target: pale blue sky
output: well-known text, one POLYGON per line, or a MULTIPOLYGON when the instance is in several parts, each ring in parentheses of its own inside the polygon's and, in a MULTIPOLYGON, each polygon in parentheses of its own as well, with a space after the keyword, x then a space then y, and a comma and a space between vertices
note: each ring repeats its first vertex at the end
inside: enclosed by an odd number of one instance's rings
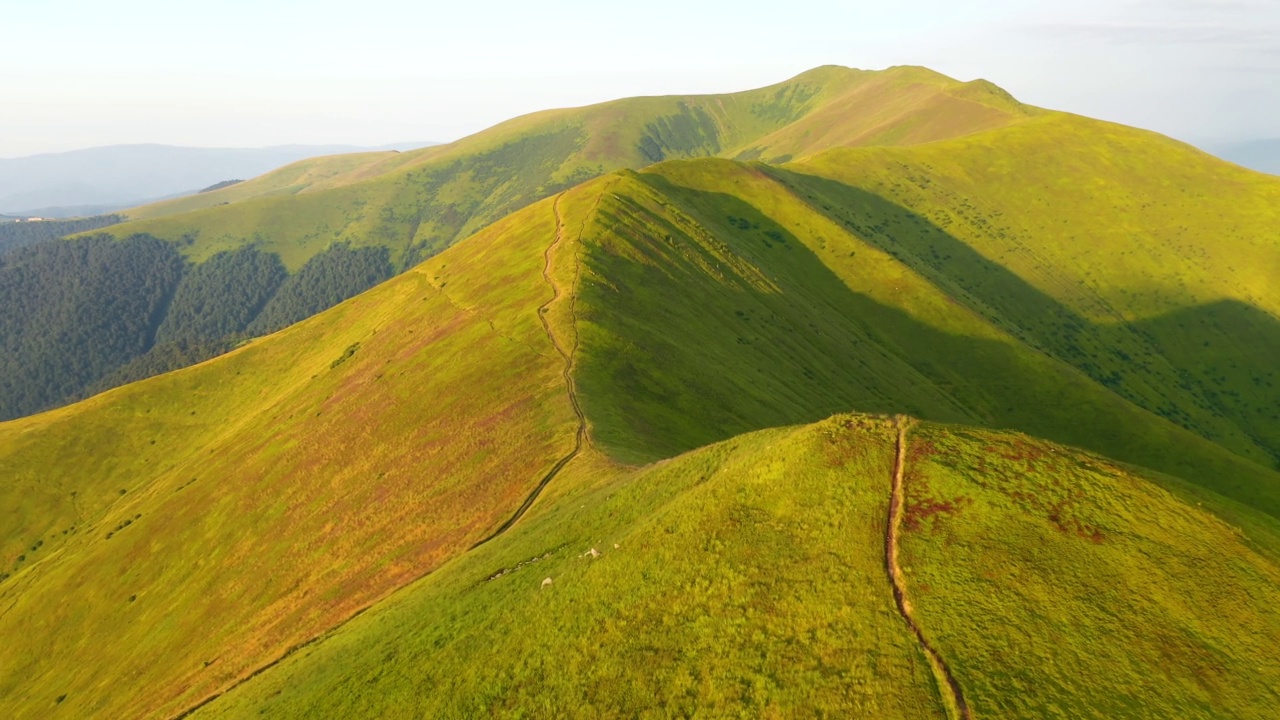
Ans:
POLYGON ((1195 141, 1280 136, 1280 0, 842 0, 794 0, 772 3, 647 0, 643 4, 580 1, 431 3, 420 0, 224 0, 198 3, 152 0, 4 0, 0 15, 0 157, 118 143, 147 142, 210 146, 258 146, 288 143, 381 143, 406 140, 451 140, 523 112, 640 94, 732 91, 777 82, 821 63, 874 68, 919 63, 964 80, 985 76, 1027 102, 1138 125, 1195 141))

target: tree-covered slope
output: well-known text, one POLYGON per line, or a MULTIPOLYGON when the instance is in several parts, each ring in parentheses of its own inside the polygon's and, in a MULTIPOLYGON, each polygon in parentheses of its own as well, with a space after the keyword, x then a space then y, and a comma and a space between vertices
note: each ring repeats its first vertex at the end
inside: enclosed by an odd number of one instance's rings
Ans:
POLYGON ((277 256, 250 245, 222 252, 197 265, 185 260, 174 245, 143 234, 118 240, 102 235, 63 240, 47 240, 12 251, 0 260, 0 417, 7 420, 44 410, 129 382, 187 366, 225 352, 252 336, 278 330, 356 295, 393 275, 386 248, 352 248, 340 243, 313 257, 295 273, 289 275, 277 256))
POLYGON ((86 385, 146 352, 154 342, 156 326, 182 276, 185 263, 170 243, 139 237, 120 242, 98 236, 70 242, 43 242, 15 250, 0 260, 0 418, 7 419, 44 409, 54 402, 77 397, 86 385))
POLYGON ((96 230, 124 221, 124 215, 100 215, 92 217, 67 220, 49 220, 37 222, 0 222, 0 257, 10 251, 48 240, 55 240, 68 235, 96 230))

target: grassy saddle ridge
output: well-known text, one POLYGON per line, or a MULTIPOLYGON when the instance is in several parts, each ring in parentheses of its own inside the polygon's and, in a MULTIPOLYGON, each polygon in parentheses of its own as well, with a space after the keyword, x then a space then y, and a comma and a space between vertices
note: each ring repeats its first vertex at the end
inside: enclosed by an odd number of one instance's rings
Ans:
MULTIPOLYGON (((946 706, 917 640, 897 612, 885 568, 885 537, 895 451, 893 422, 884 418, 841 414, 817 424, 749 433, 639 469, 620 469, 583 455, 558 480, 559 492, 508 533, 462 557, 196 712, 194 718, 395 717, 948 717, 946 706)), ((1271 649, 1280 637, 1280 539, 1275 520, 1173 481, 1015 433, 924 423, 907 433, 901 551, 905 589, 921 632, 948 662, 975 718, 1264 717, 1276 705, 1280 670, 1271 649)))
POLYGON ((309 320, 200 365, 126 386, 64 408, 0 425, 0 714, 6 717, 170 717, 477 543, 508 519, 548 469, 572 446, 576 418, 563 388, 562 360, 549 345, 536 311, 552 294, 543 277, 544 252, 557 230, 549 201, 492 227, 464 246, 309 320))
POLYGON ((127 211, 132 221, 110 231, 120 237, 139 232, 182 243, 183 252, 197 261, 251 242, 279 255, 292 271, 334 242, 389 248, 393 261, 404 268, 525 205, 590 178, 622 168, 636 168, 665 159, 719 155, 780 161, 839 146, 928 142, 1018 122, 1040 111, 1022 105, 985 80, 964 84, 920 67, 900 67, 874 72, 832 66, 815 69, 778 85, 733 94, 631 98, 586 107, 546 111, 518 118, 450 144, 403 153, 363 154, 306 160, 226 189, 127 211))

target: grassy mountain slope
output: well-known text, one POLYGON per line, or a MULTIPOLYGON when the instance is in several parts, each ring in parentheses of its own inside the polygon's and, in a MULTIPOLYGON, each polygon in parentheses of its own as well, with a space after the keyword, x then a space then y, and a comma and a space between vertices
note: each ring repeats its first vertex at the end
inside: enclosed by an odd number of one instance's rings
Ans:
POLYGON ((886 230, 861 230, 837 221, 844 210, 872 229, 898 223, 902 208, 882 200, 825 211, 765 168, 715 159, 662 164, 643 173, 601 180, 581 189, 602 195, 597 218, 583 234, 579 314, 582 343, 578 365, 584 407, 601 447, 627 462, 648 462, 763 426, 812 421, 847 407, 884 412, 905 411, 931 420, 1010 427, 1209 484, 1214 489, 1273 513, 1280 512, 1278 475, 1144 409, 1062 360, 1052 357, 1020 338, 1016 328, 984 315, 898 257, 881 232, 906 241, 943 232, 919 220, 886 230))
MULTIPOLYGON (((125 387, 60 410, 0 425, 1 631, 0 714, 169 716, 226 691, 205 713, 608 714, 629 707, 785 716, 807 711, 913 717, 941 712, 950 695, 921 639, 947 661, 975 712, 1006 716, 1107 716, 1149 706, 1155 715, 1252 714, 1274 704, 1277 572, 1280 477, 1271 461, 1273 423, 1252 405, 1271 391, 1262 364, 1274 339, 1275 291, 1254 276, 1276 257, 1267 237, 1274 187, 1212 161, 1152 136, 1059 115, 1030 115, 1011 127, 921 146, 812 152, 778 143, 807 157, 784 166, 703 157, 612 173, 515 213, 405 274, 309 320, 198 366, 125 387), (762 428, 812 422, 847 411, 910 414, 936 423, 913 430, 902 506, 891 503, 896 437, 888 421, 862 416, 745 436, 762 428), (902 507, 900 568, 920 637, 902 620, 884 568, 889 508, 902 507), (553 480, 520 523, 467 553, 511 519, 543 479, 553 480), (334 626, 430 571, 434 573, 337 631, 334 626), (1250 348, 1227 354, 1222 342, 1248 327, 1250 348), (252 680, 240 682, 299 644, 331 631, 252 680), (1010 427, 1084 451, 992 429, 1010 427), (590 432, 579 454, 580 411, 590 432)), ((499 129, 548 159, 562 142, 530 142, 518 124, 499 129)), ((495 155, 456 176, 499 178, 495 155)), ((945 93, 1001 98, 981 82, 945 93)), ((300 203, 361 185, 297 194, 300 203)), ((917 89, 916 69, 895 80, 917 89)), ((727 153, 754 155, 746 140, 727 153)))
POLYGON ((1274 602, 1280 546, 1275 521, 1090 454, 1077 453, 1020 436, 925 426, 912 436, 905 483, 907 500, 902 562, 910 571, 914 602, 940 650, 963 679, 971 705, 991 717, 1255 717, 1280 700, 1275 679, 1280 667, 1264 648, 1274 641, 1280 621, 1274 602))
MULTIPOLYGON (((218 183, 256 176, 288 163, 317 156, 376 149, 342 145, 298 145, 257 148, 214 148, 182 147, 151 144, 132 144, 96 147, 16 158, 0 158, 0 207, 13 215, 70 218, 102 213, 196 192, 218 183)), ((409 147, 422 147, 420 143, 408 143, 409 147)))
POLYGON ((205 364, 119 389, 56 411, 0 425, 0 483, 5 578, 0 583, 0 703, 8 717, 32 717, 56 708, 68 716, 160 716, 171 714, 461 552, 500 525, 572 442, 574 417, 559 380, 562 367, 537 320, 536 308, 551 294, 539 272, 554 225, 549 206, 541 206, 516 223, 499 223, 441 262, 428 263, 331 311, 205 364))
POLYGON ((452 144, 398 154, 343 156, 306 161, 225 189, 129 212, 134 221, 114 230, 121 237, 139 231, 182 243, 186 254, 197 260, 251 241, 279 254, 291 270, 335 241, 389 247, 396 262, 413 260, 436 252, 518 208, 587 179, 620 168, 639 167, 665 159, 723 155, 785 160, 837 146, 914 143, 954 137, 1016 122, 1036 113, 987 83, 960 83, 922 68, 904 67, 875 72, 824 66, 772 87, 725 95, 632 98, 581 108, 547 111, 518 118, 452 144))
MULTIPOLYGON (((889 420, 839 415, 812 426, 765 431, 732 439, 644 469, 609 474, 585 461, 562 479, 574 487, 498 540, 461 558, 199 711, 194 717, 458 717, 710 715, 727 716, 946 717, 942 698, 917 641, 897 614, 883 562, 895 443, 889 420)), ((905 584, 922 632, 947 660, 975 717, 1258 717, 1275 704, 1280 671, 1268 648, 1280 637, 1280 538, 1274 521, 1243 510, 1236 528, 1173 489, 1095 456, 1007 433, 925 425, 908 434, 901 541, 905 584)))
MULTIPOLYGON (((181 285, 192 285, 198 276, 218 276, 194 307, 177 308, 190 293, 166 291, 175 301, 148 314, 95 323, 85 319, 84 307, 45 307, 50 293, 30 293, 39 313, 0 310, 0 324, 23 324, 23 314, 59 318, 57 322, 41 321, 37 334, 10 338, 12 364, 25 368, 0 395, 0 419, 19 417, 79 399, 87 394, 209 358, 249 337, 279 329, 346 299, 520 207, 584 179, 621 167, 639 167, 665 158, 722 155, 782 160, 835 146, 927 142, 1018 122, 1037 115, 985 82, 960 83, 922 68, 902 67, 875 73, 825 66, 773 87, 727 95, 633 98, 589 107, 549 111, 515 119, 453 144, 403 153, 361 153, 305 160, 252 180, 130 212, 133 220, 109 231, 118 239, 158 236, 189 261, 181 285), (234 276, 248 268, 247 255, 279 260, 290 275, 261 301, 255 276, 234 276), (64 357, 69 368, 35 384, 23 377, 42 374, 33 356, 64 357), (139 337, 127 354, 103 353, 91 336, 122 336, 139 337), (191 309, 219 316, 204 325, 224 328, 224 334, 208 337, 200 323, 178 324, 174 317, 189 318, 191 309), (252 310, 246 318, 220 316, 218 310, 242 306, 252 310), (88 323, 95 332, 78 331, 88 323)), ((63 268, 44 262, 36 272, 48 278, 68 277, 63 268)), ((110 286, 114 278, 93 276, 86 280, 110 286)), ((143 305, 145 299, 129 296, 124 302, 143 305)), ((9 276, 32 274, 10 267, 9 276)))
POLYGON ((219 189, 133 208, 125 213, 128 218, 134 220, 158 217, 226 204, 256 197, 296 193, 316 185, 321 185, 334 178, 395 161, 399 154, 394 152, 361 152, 322 156, 300 160, 252 179, 219 189))
POLYGON ((1272 230, 1280 221, 1280 181, 1248 172, 1161 136, 1068 115, 1053 115, 997 132, 977 135, 946 144, 896 150, 836 151, 795 168, 808 176, 784 179, 839 221, 850 225, 969 307, 1037 349, 1064 360, 1131 401, 1267 466, 1280 468, 1280 388, 1273 361, 1280 349, 1280 243, 1272 230), (874 227, 857 216, 884 199, 900 207, 874 227), (927 231, 902 231, 913 226, 932 225, 927 231))

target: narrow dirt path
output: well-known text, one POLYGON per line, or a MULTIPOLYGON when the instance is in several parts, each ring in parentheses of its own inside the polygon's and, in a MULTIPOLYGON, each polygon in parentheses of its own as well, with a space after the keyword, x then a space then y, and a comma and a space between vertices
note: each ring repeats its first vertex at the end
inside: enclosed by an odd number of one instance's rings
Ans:
POLYGON ((572 372, 574 348, 567 349, 555 333, 547 317, 550 308, 563 294, 551 274, 554 252, 564 239, 565 223, 560 210, 561 194, 555 197, 553 204, 556 227, 555 237, 544 253, 544 265, 542 276, 552 290, 552 296, 537 309, 538 318, 549 340, 563 361, 562 376, 565 382, 567 394, 577 421, 577 427, 574 446, 570 452, 556 462, 511 517, 491 534, 473 545, 471 549, 478 547, 506 532, 527 512, 550 482, 580 453, 587 440, 587 428, 585 416, 580 405, 572 372))
MULTIPOLYGON (((589 442, 585 416, 580 406, 572 373, 576 337, 572 348, 567 350, 555 333, 546 317, 549 307, 564 294, 551 276, 554 250, 564 241, 565 225, 560 209, 561 193, 553 202, 556 230, 554 239, 544 252, 543 278, 552 289, 552 297, 537 308, 538 317, 551 343, 565 363, 562 372, 571 405, 578 422, 573 449, 555 463, 512 516, 494 532, 470 547, 473 549, 490 541, 507 531, 525 514, 545 488, 582 449, 589 442)), ((386 598, 428 575, 430 571, 390 591, 384 596, 361 607, 350 616, 314 637, 291 646, 281 655, 238 679, 225 688, 211 694, 184 710, 172 716, 173 720, 183 720, 210 703, 284 661, 297 652, 329 636, 386 598)), ((602 193, 596 204, 598 208, 602 193)))
POLYGON ((963 695, 960 685, 939 653, 924 636, 912 613, 912 607, 906 593, 906 582, 898 561, 900 527, 902 521, 904 498, 903 486, 906 460, 907 434, 910 422, 905 416, 896 416, 895 421, 897 428, 896 453, 892 481, 892 486, 886 530, 886 544, 885 563, 898 611, 914 634, 931 667, 949 717, 958 720, 970 720, 972 715, 963 695))

